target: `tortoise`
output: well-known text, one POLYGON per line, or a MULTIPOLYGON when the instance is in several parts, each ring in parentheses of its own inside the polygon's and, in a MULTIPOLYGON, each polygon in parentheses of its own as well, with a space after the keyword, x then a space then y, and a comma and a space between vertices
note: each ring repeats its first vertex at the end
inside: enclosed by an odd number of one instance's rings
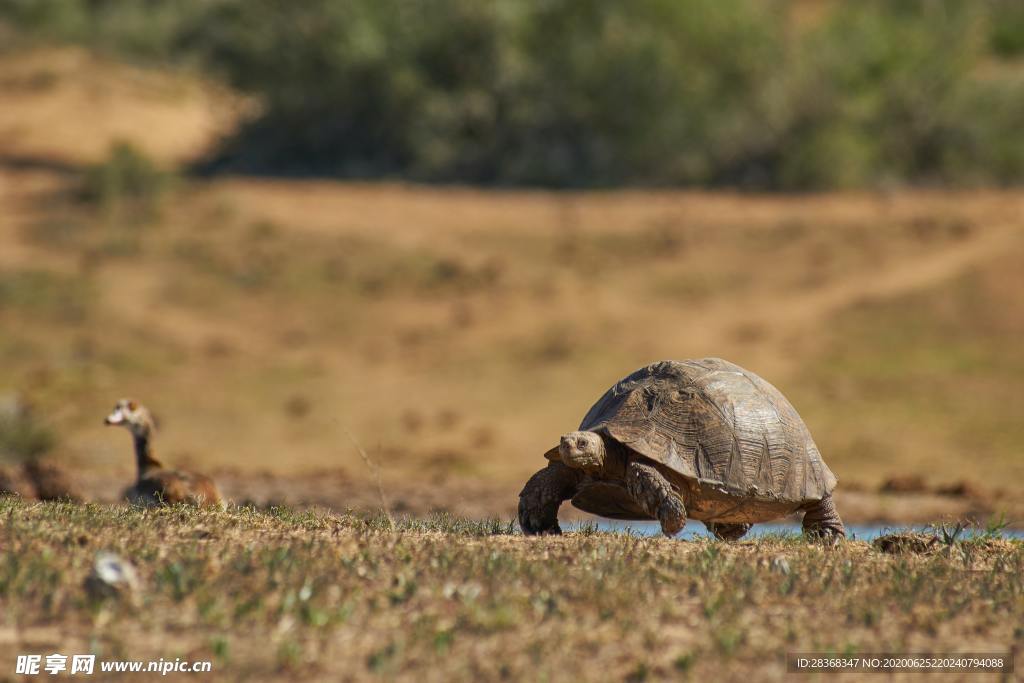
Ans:
POLYGON ((561 534, 556 513, 565 499, 581 510, 614 520, 659 520, 664 535, 673 536, 685 526, 687 516, 702 521, 719 540, 738 540, 755 524, 803 510, 803 530, 808 535, 838 539, 846 536, 831 495, 838 480, 824 462, 803 420, 782 393, 758 375, 717 357, 692 360, 655 362, 630 374, 610 388, 586 414, 578 430, 561 436, 559 445, 544 454, 550 463, 531 477, 520 494, 518 521, 525 534, 561 534))

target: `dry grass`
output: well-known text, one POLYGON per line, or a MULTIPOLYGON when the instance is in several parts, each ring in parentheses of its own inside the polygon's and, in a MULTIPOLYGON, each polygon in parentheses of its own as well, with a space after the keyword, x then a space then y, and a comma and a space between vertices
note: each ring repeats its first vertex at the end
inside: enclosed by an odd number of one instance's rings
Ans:
POLYGON ((237 509, 223 513, 174 508, 154 511, 59 504, 26 505, 8 498, 0 504, 0 597, 4 605, 0 647, 5 662, 18 652, 96 652, 103 658, 213 660, 217 680, 494 680, 634 681, 667 679, 782 680, 785 651, 860 652, 899 651, 1020 651, 1024 638, 1024 545, 999 539, 957 542, 929 555, 885 555, 858 541, 828 550, 793 537, 776 537, 730 545, 711 541, 683 542, 582 531, 559 538, 522 538, 505 522, 471 522, 450 518, 400 522, 393 531, 385 519, 237 509), (113 551, 137 566, 143 585, 136 599, 91 598, 82 586, 97 550, 113 551))

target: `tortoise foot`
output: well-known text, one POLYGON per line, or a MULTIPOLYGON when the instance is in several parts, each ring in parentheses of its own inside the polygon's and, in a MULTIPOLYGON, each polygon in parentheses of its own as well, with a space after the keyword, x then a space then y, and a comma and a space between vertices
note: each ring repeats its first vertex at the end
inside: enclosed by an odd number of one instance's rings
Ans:
POLYGON ((664 535, 668 537, 673 537, 686 526, 686 512, 683 504, 679 497, 675 495, 670 495, 661 505, 659 509, 658 518, 664 535))
POLYGON ((520 494, 518 517, 521 529, 525 535, 557 535, 562 533, 558 521, 557 515, 560 504, 565 500, 571 497, 577 486, 579 474, 559 462, 553 462, 532 476, 520 494))
POLYGON ((832 496, 828 494, 818 501, 806 507, 802 526, 804 534, 809 540, 823 541, 830 544, 834 544, 845 538, 845 528, 842 521, 837 512, 832 496))
POLYGON ((682 500, 665 477, 653 466, 638 462, 633 462, 627 467, 626 486, 629 494, 643 511, 652 518, 659 520, 663 533, 671 538, 686 525, 686 510, 682 500))

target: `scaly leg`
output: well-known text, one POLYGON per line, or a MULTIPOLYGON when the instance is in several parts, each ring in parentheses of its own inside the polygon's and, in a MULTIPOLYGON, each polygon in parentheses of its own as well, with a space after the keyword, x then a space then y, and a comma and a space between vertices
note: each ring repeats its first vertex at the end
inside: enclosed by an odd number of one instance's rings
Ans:
POLYGON ((802 525, 804 534, 813 538, 822 538, 834 540, 845 538, 845 529, 843 523, 838 514, 831 495, 828 494, 819 501, 805 507, 805 514, 802 525))
POLYGON ((562 534, 558 523, 557 513, 561 503, 573 496, 583 474, 580 470, 573 469, 556 460, 533 475, 526 484, 520 494, 518 516, 521 529, 526 535, 547 534, 562 534))
POLYGON ((629 493, 641 508, 651 517, 660 521, 663 533, 667 536, 673 536, 686 525, 686 513, 683 500, 663 475, 653 466, 637 462, 633 462, 628 465, 626 476, 626 487, 629 493))

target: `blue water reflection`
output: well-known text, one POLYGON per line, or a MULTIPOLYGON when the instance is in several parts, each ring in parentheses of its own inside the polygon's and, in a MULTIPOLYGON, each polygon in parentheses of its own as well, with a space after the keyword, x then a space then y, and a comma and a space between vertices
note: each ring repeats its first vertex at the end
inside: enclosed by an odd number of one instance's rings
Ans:
MULTIPOLYGON (((630 522, 601 519, 577 523, 562 524, 564 531, 577 531, 582 528, 595 526, 599 531, 614 532, 627 532, 642 536, 660 536, 660 526, 655 522, 629 521, 630 522)), ((846 525, 847 537, 851 539, 870 541, 882 535, 896 531, 936 531, 922 526, 880 525, 846 525)), ((801 528, 798 523, 782 523, 756 524, 744 538, 746 540, 766 535, 793 534, 801 534, 801 528)), ((689 522, 685 528, 676 538, 687 540, 711 537, 701 522, 689 522)), ((1024 539, 1024 529, 1006 529, 1001 532, 1002 537, 1009 538, 1024 539)), ((964 531, 962 538, 983 533, 984 529, 969 528, 964 531)))

